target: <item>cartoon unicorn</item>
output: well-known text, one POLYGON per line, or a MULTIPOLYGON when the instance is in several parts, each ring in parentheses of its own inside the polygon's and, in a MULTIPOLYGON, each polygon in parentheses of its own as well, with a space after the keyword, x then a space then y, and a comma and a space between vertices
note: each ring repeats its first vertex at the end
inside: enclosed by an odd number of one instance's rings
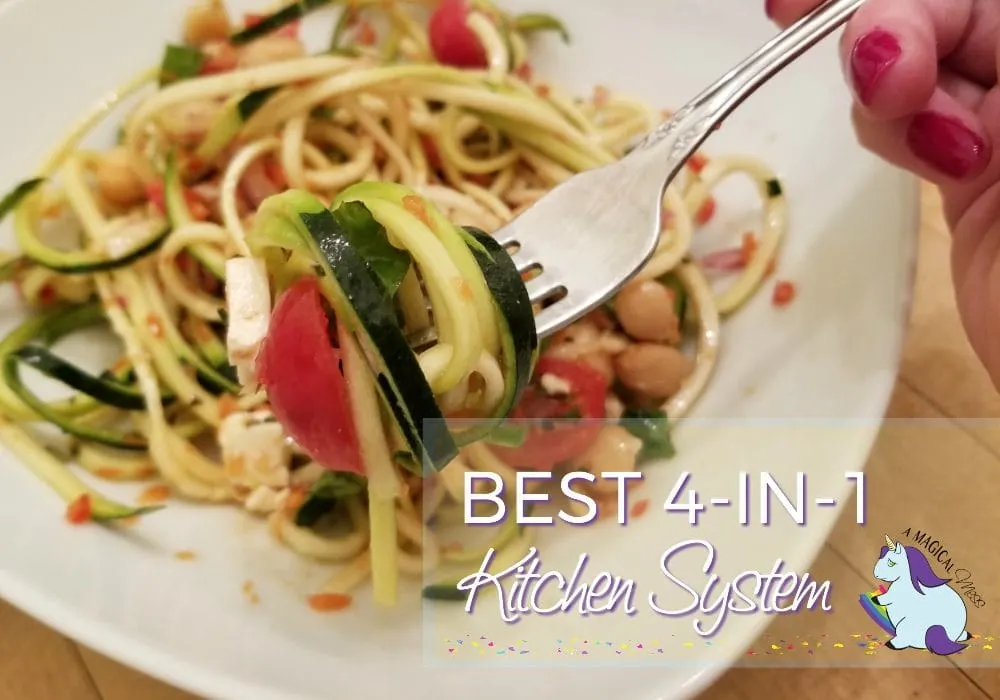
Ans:
POLYGON ((888 590, 871 599, 874 603, 884 606, 890 622, 895 630, 895 636, 886 643, 887 647, 895 650, 909 648, 926 649, 938 655, 948 655, 964 649, 966 645, 959 643, 971 638, 966 628, 967 612, 961 596, 947 584, 949 580, 936 577, 925 555, 917 548, 895 543, 886 535, 886 546, 881 547, 880 556, 874 567, 874 577, 889 584, 888 590))

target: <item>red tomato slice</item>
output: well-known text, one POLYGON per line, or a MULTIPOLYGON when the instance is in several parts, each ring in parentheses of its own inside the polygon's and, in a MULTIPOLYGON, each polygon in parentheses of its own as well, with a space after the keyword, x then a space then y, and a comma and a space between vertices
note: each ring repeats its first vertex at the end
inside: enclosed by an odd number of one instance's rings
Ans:
POLYGON ((484 68, 488 66, 487 55, 477 36, 467 25, 468 8, 464 0, 443 0, 430 18, 428 29, 429 42, 434 56, 440 63, 460 68, 484 68))
POLYGON ((341 352, 331 344, 328 318, 323 308, 318 281, 313 277, 304 277, 287 289, 278 299, 271 318, 269 330, 257 360, 257 370, 260 382, 266 388, 269 402, 274 415, 291 437, 318 463, 330 470, 364 474, 357 434, 350 408, 348 389, 341 367, 341 352))
POLYGON ((580 454, 592 444, 602 427, 598 420, 605 418, 605 400, 609 385, 605 375, 585 363, 542 356, 535 367, 535 378, 548 374, 563 380, 573 388, 568 396, 550 396, 536 382, 528 386, 519 402, 509 416, 514 419, 546 419, 573 418, 584 419, 581 423, 557 423, 550 426, 531 426, 523 444, 516 448, 490 447, 498 456, 516 468, 530 468, 547 471, 556 465, 580 454))

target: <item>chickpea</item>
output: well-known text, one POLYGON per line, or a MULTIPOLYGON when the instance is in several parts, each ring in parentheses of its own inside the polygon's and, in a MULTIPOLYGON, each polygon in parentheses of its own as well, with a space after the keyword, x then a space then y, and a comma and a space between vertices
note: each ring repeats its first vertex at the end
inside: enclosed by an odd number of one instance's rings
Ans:
POLYGON ((178 104, 163 110, 159 119, 160 125, 171 139, 182 146, 191 147, 198 145, 205 136, 214 122, 221 108, 221 104, 212 100, 195 100, 178 104))
POLYGON ((183 24, 183 34, 186 43, 193 46, 201 46, 212 41, 226 41, 230 33, 230 25, 229 18, 222 0, 201 0, 188 10, 185 16, 183 24))
POLYGON ((615 358, 615 369, 618 377, 629 389, 650 397, 665 398, 674 395, 693 370, 694 362, 674 347, 650 343, 637 343, 627 348, 615 358))
POLYGON ((145 196, 145 190, 143 182, 133 167, 127 149, 123 147, 117 147, 102 157, 96 168, 96 179, 98 190, 102 197, 110 203, 121 206, 129 206, 141 202, 145 196))
POLYGON ((297 58, 305 57, 305 49, 302 43, 296 37, 276 36, 267 36, 252 42, 241 50, 238 64, 240 68, 254 67, 297 58))
POLYGON ((631 282, 615 297, 614 308, 618 319, 625 332, 634 339, 642 341, 677 343, 680 339, 680 328, 674 305, 675 300, 672 291, 660 283, 652 280, 631 282))

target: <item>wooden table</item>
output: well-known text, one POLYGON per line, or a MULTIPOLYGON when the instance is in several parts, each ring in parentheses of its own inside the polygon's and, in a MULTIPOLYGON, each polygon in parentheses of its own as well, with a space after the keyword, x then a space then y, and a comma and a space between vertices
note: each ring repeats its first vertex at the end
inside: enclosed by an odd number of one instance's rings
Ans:
MULTIPOLYGON (((883 428, 867 468, 871 527, 859 528, 847 512, 810 570, 817 577, 834 581, 834 608, 850 612, 833 616, 813 616, 817 639, 826 639, 828 650, 841 640, 838 652, 865 645, 863 631, 875 631, 855 602, 859 592, 872 588, 871 570, 885 529, 921 528, 948 546, 959 565, 973 570, 977 589, 988 604, 970 611, 970 631, 979 633, 978 648, 957 657, 919 657, 926 668, 885 668, 885 656, 866 662, 862 649, 851 658, 856 668, 837 668, 835 655, 809 668, 754 668, 782 663, 804 666, 802 649, 784 651, 789 618, 777 620, 762 637, 746 667, 731 670, 704 694, 704 698, 796 700, 813 697, 849 700, 856 698, 894 698, 1000 699, 1000 673, 986 667, 991 663, 1000 666, 1000 638, 995 661, 990 653, 991 632, 1000 634, 1000 556, 995 547, 996 502, 1000 489, 1000 422, 962 422, 955 419, 1000 417, 1000 399, 968 345, 957 317, 950 283, 949 235, 942 223, 937 195, 926 187, 915 301, 900 374, 888 413, 889 418, 937 419, 920 431, 889 419, 883 428)), ((135 700, 179 700, 192 697, 126 668, 80 646, 0 602, 0 700, 135 700)), ((798 619, 794 625, 795 645, 808 645, 809 633, 798 619)), ((891 660, 911 665, 917 652, 898 652, 891 660)))

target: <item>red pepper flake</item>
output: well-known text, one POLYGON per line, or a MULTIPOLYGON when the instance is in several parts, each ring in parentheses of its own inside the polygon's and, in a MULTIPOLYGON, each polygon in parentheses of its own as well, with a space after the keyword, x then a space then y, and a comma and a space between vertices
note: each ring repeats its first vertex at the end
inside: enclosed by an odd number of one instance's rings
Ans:
POLYGON ((287 177, 283 168, 278 160, 273 158, 267 158, 263 161, 264 167, 264 171, 267 177, 277 188, 282 190, 287 189, 288 185, 287 177))
POLYGON ((593 97, 593 102, 596 107, 600 108, 606 105, 610 98, 610 93, 608 89, 601 85, 599 85, 594 88, 593 97))
POLYGON ((776 306, 782 307, 790 303, 796 297, 796 287, 791 281, 778 281, 775 285, 772 297, 772 303, 776 306))
POLYGON ((170 497, 171 493, 169 486, 162 484, 158 484, 149 486, 141 492, 137 500, 140 505, 151 505, 163 503, 170 497))
POLYGON ((757 240, 752 232, 745 232, 742 237, 741 251, 743 266, 749 265, 757 250, 758 246, 757 240))
POLYGON ((205 221, 209 219, 211 211, 208 207, 194 192, 186 188, 183 191, 184 198, 191 217, 196 221, 205 221))
POLYGON ((308 599, 308 604, 314 611, 321 612, 334 612, 343 610, 349 607, 352 602, 351 596, 339 593, 321 593, 312 595, 308 599))
POLYGON ((533 76, 533 68, 529 62, 524 62, 514 70, 514 74, 522 80, 530 83, 533 76))
POLYGON ((673 222, 674 218, 674 214, 672 210, 667 209, 663 209, 661 213, 661 220, 660 224, 661 230, 667 229, 673 222))
POLYGON ((536 93, 539 97, 544 98, 548 98, 550 94, 550 86, 543 83, 539 83, 535 88, 536 93))
POLYGON ((124 296, 118 295, 113 298, 115 303, 121 310, 127 310, 128 306, 127 300, 124 296))
POLYGON ((56 299, 56 291, 53 285, 47 283, 40 288, 38 295, 40 304, 47 305, 53 303, 56 299))
POLYGON ((354 37, 357 44, 364 46, 371 46, 376 44, 378 37, 376 31, 370 22, 364 21, 358 23, 354 31, 354 37))
POLYGON ((420 142, 429 165, 436 170, 441 170, 442 164, 434 139, 431 136, 422 134, 420 137, 420 142))
POLYGON ((65 515, 67 521, 75 525, 83 524, 91 520, 92 514, 91 500, 89 494, 83 494, 68 505, 65 515))
POLYGON ((154 337, 158 339, 163 338, 164 332, 161 319, 155 314, 150 313, 147 318, 147 327, 154 337))
POLYGON ((708 162, 708 158, 699 153, 695 153, 687 162, 687 166, 696 174, 700 174, 708 162))
POLYGON ((643 499, 634 503, 630 511, 630 518, 639 518, 645 514, 650 506, 650 499, 643 499))
POLYGON ((223 394, 218 401, 218 410, 220 420, 223 420, 240 409, 236 398, 228 394, 223 394))
POLYGON ((251 580, 245 580, 241 588, 243 593, 248 599, 251 604, 256 604, 260 602, 260 599, 256 591, 255 583, 251 580))
POLYGON ((425 205, 422 199, 415 195, 408 195, 403 197, 402 202, 405 210, 417 218, 429 228, 433 228, 425 205))
POLYGON ((285 500, 285 510, 289 512, 297 511, 305 501, 307 497, 306 489, 294 487, 290 489, 288 496, 285 500))
POLYGON ((98 477, 110 480, 119 480, 123 478, 123 474, 122 470, 116 467, 101 467, 94 470, 94 472, 98 477))
POLYGON ((711 196, 709 196, 698 210, 695 216, 695 222, 699 225, 705 225, 713 218, 716 211, 717 205, 715 198, 711 196))

